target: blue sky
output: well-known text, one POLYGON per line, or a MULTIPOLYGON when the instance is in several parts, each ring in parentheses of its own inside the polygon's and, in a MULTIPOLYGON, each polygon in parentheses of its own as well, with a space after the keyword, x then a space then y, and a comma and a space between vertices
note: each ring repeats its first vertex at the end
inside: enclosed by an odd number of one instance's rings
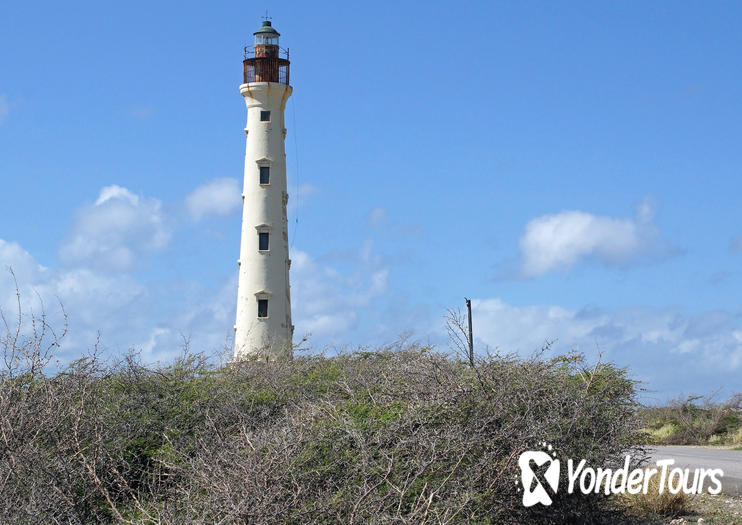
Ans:
MULTIPOLYGON (((551 339, 556 353, 574 349, 627 366, 645 385, 650 402, 682 394, 742 391, 742 222, 740 213, 742 142, 740 3, 644 3, 428 2, 366 3, 222 2, 36 3, 8 2, 0 19, 0 264, 14 267, 28 308, 38 310, 40 296, 53 316, 57 296, 70 314, 70 333, 59 356, 76 358, 92 345, 98 332, 110 356, 138 347, 149 361, 175 356, 183 335, 199 350, 222 347, 234 323, 245 112, 239 91, 242 52, 267 9, 291 54, 294 92, 287 109, 293 306, 297 335, 307 334, 312 348, 384 344, 409 331, 413 339, 448 347, 442 318, 447 308, 463 305, 463 296, 473 297, 477 346, 529 354, 551 339)), ((9 275, 0 276, 0 305, 9 310, 14 296, 9 275)))

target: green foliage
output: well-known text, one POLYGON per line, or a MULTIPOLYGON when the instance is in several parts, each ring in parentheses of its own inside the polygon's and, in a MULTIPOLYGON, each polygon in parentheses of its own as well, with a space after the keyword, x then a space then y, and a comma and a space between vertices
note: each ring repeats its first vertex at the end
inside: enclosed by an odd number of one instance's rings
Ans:
POLYGON ((684 445, 731 444, 736 442, 736 434, 742 426, 742 394, 736 394, 725 401, 719 402, 697 396, 672 401, 666 406, 641 408, 640 413, 646 442, 650 444, 684 445))
POLYGON ((202 355, 185 355, 170 364, 148 368, 131 355, 114 366, 91 359, 79 361, 53 377, 20 375, 0 380, 0 426, 12 430, 10 452, 0 457, 0 466, 10 475, 1 492, 0 518, 5 522, 102 522, 173 523, 196 522, 349 522, 390 521, 424 522, 535 523, 588 521, 609 515, 598 498, 559 497, 547 512, 522 507, 516 485, 518 454, 547 440, 564 457, 584 457, 595 465, 612 464, 636 439, 634 385, 623 370, 606 364, 591 368, 576 354, 545 360, 494 355, 471 366, 427 349, 413 346, 399 351, 361 352, 330 357, 307 357, 278 362, 255 360, 224 367, 212 366, 202 355))

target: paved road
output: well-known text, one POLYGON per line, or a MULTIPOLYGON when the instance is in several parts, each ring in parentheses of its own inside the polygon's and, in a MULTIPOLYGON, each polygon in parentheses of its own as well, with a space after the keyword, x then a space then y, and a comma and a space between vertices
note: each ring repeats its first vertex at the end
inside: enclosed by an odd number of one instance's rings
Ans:
POLYGON ((728 450, 700 447, 678 446, 659 446, 650 448, 651 462, 663 459, 671 458, 675 460, 675 466, 692 469, 699 468, 720 468, 725 472, 722 481, 723 492, 729 494, 742 494, 742 451, 728 450))

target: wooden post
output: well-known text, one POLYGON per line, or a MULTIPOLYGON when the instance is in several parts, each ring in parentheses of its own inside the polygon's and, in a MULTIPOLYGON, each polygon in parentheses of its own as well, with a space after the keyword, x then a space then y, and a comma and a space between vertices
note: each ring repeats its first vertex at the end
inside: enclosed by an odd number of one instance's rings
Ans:
POLYGON ((474 358, 473 337, 472 320, 471 303, 471 299, 465 298, 467 308, 468 316, 468 332, 469 354, 469 359, 472 366, 474 366, 474 358))

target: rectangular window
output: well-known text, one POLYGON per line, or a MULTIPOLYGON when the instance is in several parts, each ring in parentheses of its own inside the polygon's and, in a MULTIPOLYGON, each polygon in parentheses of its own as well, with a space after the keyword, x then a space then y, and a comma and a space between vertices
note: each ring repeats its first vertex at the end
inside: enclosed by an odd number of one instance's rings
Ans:
POLYGON ((260 166, 259 169, 259 174, 260 184, 269 184, 270 180, 270 167, 266 166, 260 166))
POLYGON ((258 318, 267 318, 268 316, 268 300, 266 299, 258 299, 258 318))
POLYGON ((261 251, 265 251, 269 250, 269 233, 267 232, 261 232, 257 235, 259 235, 259 250, 261 251))
POLYGON ((260 113, 260 121, 261 121, 265 122, 270 121, 270 113, 272 112, 263 110, 260 113))

